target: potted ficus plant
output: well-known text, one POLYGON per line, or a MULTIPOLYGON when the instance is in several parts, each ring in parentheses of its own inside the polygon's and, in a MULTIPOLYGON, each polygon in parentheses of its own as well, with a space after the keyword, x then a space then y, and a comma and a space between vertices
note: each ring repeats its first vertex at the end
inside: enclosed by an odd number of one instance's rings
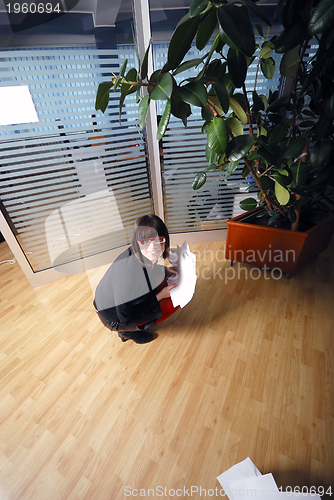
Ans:
POLYGON ((330 216, 333 205, 334 170, 332 160, 334 129, 334 0, 278 0, 274 18, 281 20, 283 28, 279 36, 270 36, 271 21, 252 0, 242 0, 230 3, 226 0, 193 0, 187 14, 179 23, 171 37, 165 67, 148 76, 147 69, 148 48, 138 70, 134 68, 127 69, 125 61, 118 76, 99 85, 96 100, 96 108, 104 112, 108 104, 110 89, 120 89, 120 111, 127 95, 137 92, 139 124, 144 127, 148 108, 152 100, 162 100, 166 103, 158 129, 158 140, 162 138, 167 128, 171 114, 182 120, 185 126, 191 113, 191 105, 201 107, 203 122, 203 133, 207 134, 206 156, 209 167, 197 173, 193 181, 193 189, 201 189, 211 171, 221 170, 227 178, 238 168, 243 168, 242 175, 251 178, 250 195, 240 205, 247 213, 229 221, 226 248, 226 258, 278 268, 289 274, 327 247, 334 229, 334 218, 330 216), (265 95, 257 93, 256 76, 253 91, 247 91, 245 82, 250 65, 257 60, 257 74, 261 70, 266 78, 272 78, 276 70, 273 52, 282 55, 279 70, 289 84, 283 87, 290 90, 282 94, 277 91, 265 95), (194 41, 198 49, 203 50, 213 38, 213 42, 203 59, 186 60, 186 55, 194 41), (190 68, 198 68, 197 76, 177 84, 175 76, 190 68), (311 59, 306 55, 311 39, 318 46, 311 59), (258 33, 262 41, 260 45, 256 45, 254 32, 258 33), (252 23, 250 13, 263 22, 252 23), (264 22, 270 28, 263 30, 264 22), (290 238, 295 238, 297 243, 292 243, 290 238), (317 218, 315 212, 322 214, 317 218))

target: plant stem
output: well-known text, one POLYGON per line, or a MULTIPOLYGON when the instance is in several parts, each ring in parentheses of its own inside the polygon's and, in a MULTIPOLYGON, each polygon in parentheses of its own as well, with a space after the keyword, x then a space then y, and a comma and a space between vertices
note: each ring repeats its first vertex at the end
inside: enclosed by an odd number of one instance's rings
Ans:
POLYGON ((213 105, 211 105, 207 100, 206 106, 211 110, 215 117, 219 116, 219 114, 216 110, 213 105))
POLYGON ((218 168, 222 166, 225 166, 229 164, 231 162, 228 161, 226 162, 225 162, 218 164, 217 165, 218 168))
MULTIPOLYGON (((253 177, 258 187, 269 210, 271 211, 273 206, 279 211, 284 218, 286 217, 284 212, 279 205, 277 205, 274 201, 270 200, 266 193, 263 189, 260 183, 259 179, 255 173, 247 158, 244 157, 245 164, 253 177)), ((250 108, 246 89, 245 84, 243 84, 243 92, 245 99, 246 107, 246 111, 248 119, 249 127, 249 132, 252 137, 254 137, 253 126, 252 128, 250 108)), ((256 167, 259 175, 259 169, 258 162, 255 160, 256 167)))
POLYGON ((245 156, 244 159, 243 157, 244 161, 248 169, 257 185, 267 205, 269 210, 272 210, 271 202, 267 196, 267 195, 263 189, 258 178, 254 172, 253 169, 248 160, 245 156))

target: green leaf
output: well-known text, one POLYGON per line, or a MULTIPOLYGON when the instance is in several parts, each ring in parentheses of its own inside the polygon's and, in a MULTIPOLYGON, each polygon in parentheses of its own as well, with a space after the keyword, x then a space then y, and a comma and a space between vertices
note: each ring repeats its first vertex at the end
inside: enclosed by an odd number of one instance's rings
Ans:
POLYGON ((223 118, 215 117, 211 123, 208 129, 207 137, 207 141, 208 147, 218 154, 225 153, 228 142, 228 131, 227 126, 223 118))
POLYGON ((150 47, 153 40, 153 38, 150 38, 149 44, 144 56, 141 68, 141 77, 143 81, 147 76, 148 68, 148 56, 150 47))
POLYGON ((220 39, 223 44, 225 44, 234 49, 236 49, 238 48, 230 39, 224 31, 220 24, 219 25, 219 29, 218 27, 220 39))
POLYGON ((149 107, 150 102, 150 98, 149 95, 145 95, 142 99, 139 105, 138 110, 138 118, 139 126, 143 129, 145 126, 146 118, 149 107))
POLYGON ((331 145, 327 142, 323 141, 319 141, 313 145, 310 151, 310 161, 313 168, 319 168, 326 163, 329 159, 331 155, 331 145))
POLYGON ((274 59, 270 57, 271 58, 265 59, 261 58, 261 60, 260 64, 263 75, 268 79, 272 79, 275 73, 276 69, 276 65, 274 59))
POLYGON ((227 151, 228 161, 237 161, 243 158, 250 151, 254 144, 254 138, 249 135, 243 135, 232 138, 228 145, 227 151))
POLYGON ((266 191, 274 188, 274 182, 271 178, 266 175, 264 175, 259 178, 260 184, 263 190, 266 191))
POLYGON ((327 29, 331 27, 333 30, 334 26, 333 24, 334 18, 334 4, 333 0, 321 0, 315 8, 312 14, 308 24, 308 33, 311 35, 315 35, 321 33, 327 29))
POLYGON ((218 169, 221 171, 225 169, 228 163, 225 152, 223 154, 219 155, 216 161, 217 166, 219 165, 218 169))
POLYGON ((229 96, 227 90, 225 86, 219 83, 214 83, 213 82, 212 87, 218 99, 222 109, 223 109, 224 113, 227 113, 229 108, 229 96))
POLYGON ((291 225, 292 223, 293 225, 296 220, 296 213, 294 209, 292 208, 288 208, 288 216, 291 223, 291 225))
POLYGON ((183 23, 178 25, 173 34, 170 40, 168 48, 167 61, 167 66, 168 70, 173 70, 177 68, 181 63, 184 57, 191 47, 191 44, 196 33, 200 20, 200 16, 196 16, 190 18, 183 23))
POLYGON ((218 169, 217 165, 215 163, 211 163, 207 168, 206 171, 214 171, 218 169))
POLYGON ((209 164, 216 163, 217 153, 215 152, 206 145, 206 158, 209 164))
POLYGON ((209 2, 207 1, 209 0, 193 0, 190 5, 189 12, 190 17, 193 17, 198 15, 202 13, 207 7, 209 2))
POLYGON ((173 89, 173 83, 172 76, 168 73, 163 73, 161 78, 158 83, 151 92, 150 97, 153 100, 166 100, 170 99, 173 89))
POLYGON ((264 37, 263 30, 261 24, 255 23, 255 26, 259 34, 262 38, 264 37))
POLYGON ((315 125, 313 129, 314 137, 318 140, 319 140, 326 137, 327 135, 331 133, 333 120, 328 118, 324 113, 315 123, 315 125))
POLYGON ((253 112, 256 113, 261 110, 265 111, 265 106, 263 101, 261 97, 258 95, 256 91, 253 91, 252 95, 253 97, 253 112))
POLYGON ((239 161, 232 161, 227 165, 225 173, 225 178, 229 178, 232 175, 239 165, 239 161))
POLYGON ((120 72, 115 81, 114 88, 114 90, 116 90, 120 84, 123 77, 125 73, 126 68, 128 61, 128 59, 126 59, 123 63, 120 72))
POLYGON ((217 34, 213 42, 209 52, 206 58, 206 60, 202 73, 204 75, 209 64, 212 56, 218 45, 220 41, 220 39, 219 34, 217 34))
POLYGON ((251 151, 250 151, 248 155, 248 160, 255 160, 259 159, 258 149, 256 149, 251 151))
POLYGON ((291 169, 285 165, 284 165, 283 169, 282 166, 278 171, 279 175, 283 177, 278 178, 278 181, 285 187, 286 187, 292 182, 293 178, 293 173, 291 169), (283 181, 281 180, 284 179, 283 181))
POLYGON ((308 175, 308 164, 300 160, 291 166, 291 170, 293 174, 293 179, 292 183, 291 183, 293 187, 300 186, 304 185, 306 183, 308 175))
POLYGON ((243 124, 245 125, 249 122, 248 121, 246 113, 242 107, 237 100, 231 97, 230 98, 230 106, 233 111, 243 124))
POLYGON ((269 151, 263 147, 259 147, 257 150, 258 155, 271 165, 275 164, 276 160, 275 154, 271 151, 269 151))
POLYGON ((283 148, 282 154, 282 158, 286 159, 295 158, 299 156, 303 151, 307 143, 308 142, 306 137, 300 137, 290 141, 284 149, 283 148))
POLYGON ((218 78, 219 75, 221 70, 222 70, 222 64, 220 60, 218 59, 214 59, 214 60, 210 62, 206 69, 205 74, 206 77, 213 77, 211 76, 218 78))
POLYGON ((244 5, 239 7, 233 4, 229 4, 227 5, 223 5, 218 8, 218 19, 222 29, 237 48, 247 56, 251 57, 255 50, 255 41, 253 28, 247 8, 244 5))
POLYGON ((164 135, 167 129, 169 123, 171 112, 171 102, 172 101, 168 100, 165 107, 163 114, 158 126, 157 137, 158 142, 164 135))
POLYGON ((280 215, 279 212, 270 212, 274 214, 273 215, 272 214, 268 221, 268 225, 270 225, 278 219, 279 219, 280 215))
POLYGON ((248 68, 246 57, 241 51, 230 48, 227 55, 227 59, 229 71, 232 81, 235 87, 238 88, 242 87, 245 81, 247 72, 247 66, 248 68))
POLYGON ((204 122, 208 124, 212 121, 213 117, 213 113, 211 109, 207 107, 202 107, 201 110, 201 115, 204 122))
POLYGON ((193 81, 179 88, 179 95, 186 103, 200 107, 205 106, 207 102, 207 92, 205 87, 201 82, 193 81))
POLYGON ((278 201, 280 205, 285 205, 289 202, 290 198, 290 194, 289 191, 278 182, 276 180, 275 185, 275 194, 278 201))
POLYGON ((128 94, 128 93, 125 92, 121 94, 119 105, 119 122, 121 125, 121 115, 122 109, 124 102, 125 99, 128 94))
POLYGON ((100 110, 104 113, 108 105, 109 101, 109 94, 111 87, 113 87, 114 83, 112 82, 104 82, 99 84, 96 96, 95 103, 95 107, 96 111, 100 110))
POLYGON ((256 200, 253 198, 247 198, 243 200, 242 199, 239 204, 242 210, 248 211, 252 210, 256 208, 258 204, 256 200))
POLYGON ((241 0, 241 1, 248 9, 252 11, 269 26, 271 26, 270 20, 269 19, 257 5, 251 0, 241 0))
POLYGON ((192 185, 193 190, 197 190, 201 188, 205 183, 207 179, 207 176, 205 171, 200 171, 202 172, 198 172, 193 180, 192 185))
POLYGON ((299 125, 300 128, 308 128, 308 129, 314 126, 315 125, 315 121, 311 120, 305 120, 299 123, 299 125))
POLYGON ((196 40, 196 47, 200 50, 204 49, 212 36, 217 24, 217 18, 216 13, 214 8, 210 13, 205 19, 199 26, 197 31, 196 40))
POLYGON ((242 178, 246 178, 249 174, 250 173, 248 168, 245 164, 242 172, 242 174, 241 172, 242 178))
POLYGON ((263 44, 260 51, 260 57, 266 59, 271 57, 273 53, 273 49, 270 46, 266 45, 263 44))
POLYGON ((162 72, 161 70, 157 70, 153 72, 149 80, 148 92, 151 93, 155 86, 155 84, 159 84, 158 83, 161 78, 162 72))
POLYGON ((226 124, 231 131, 234 137, 243 135, 243 127, 239 119, 235 117, 230 117, 225 120, 225 122, 226 124))
POLYGON ((302 112, 304 115, 315 118, 315 114, 311 111, 307 109, 304 109, 302 112))
POLYGON ((202 58, 198 58, 187 61, 186 61, 179 66, 173 73, 174 76, 179 74, 192 68, 197 66, 203 61, 202 58))
POLYGON ((284 77, 289 78, 294 78, 298 68, 299 62, 299 57, 300 59, 299 53, 295 50, 294 49, 289 51, 284 54, 281 60, 280 67, 280 72, 284 77))
POLYGON ((284 169, 282 169, 277 172, 271 175, 275 179, 276 183, 278 183, 285 188, 290 184, 293 179, 293 173, 284 169))
POLYGON ((275 10, 274 15, 274 20, 276 21, 287 0, 278 0, 275 10))
POLYGON ((137 90, 138 73, 136 69, 135 68, 131 68, 127 73, 125 77, 125 80, 129 82, 134 82, 132 83, 123 83, 121 86, 121 94, 125 94, 124 93, 128 94, 136 92, 137 90))
POLYGON ((326 96, 324 104, 325 114, 328 118, 334 119, 334 90, 330 90, 332 91, 326 96))
POLYGON ((282 54, 291 50, 302 43, 304 40, 309 38, 306 26, 300 19, 296 19, 296 21, 290 24, 287 29, 282 32, 278 38, 275 43, 275 51, 280 54, 282 54))
POLYGON ((288 97, 282 97, 278 99, 277 99, 270 103, 267 109, 268 112, 275 112, 279 109, 284 106, 288 103, 288 97))
POLYGON ((191 114, 191 108, 189 104, 185 102, 181 99, 177 90, 176 90, 172 93, 171 100, 171 113, 176 117, 182 120, 184 126, 187 126, 187 119, 191 114))
POLYGON ((267 97, 263 94, 260 94, 259 96, 261 99, 264 105, 264 111, 267 111, 268 107, 268 101, 267 97))
POLYGON ((281 142, 286 136, 288 132, 288 128, 286 124, 282 122, 282 123, 277 124, 271 132, 269 136, 268 143, 271 144, 277 144, 281 142))
POLYGON ((180 26, 188 21, 191 17, 189 13, 189 10, 186 15, 184 15, 178 23, 176 27, 180 26))

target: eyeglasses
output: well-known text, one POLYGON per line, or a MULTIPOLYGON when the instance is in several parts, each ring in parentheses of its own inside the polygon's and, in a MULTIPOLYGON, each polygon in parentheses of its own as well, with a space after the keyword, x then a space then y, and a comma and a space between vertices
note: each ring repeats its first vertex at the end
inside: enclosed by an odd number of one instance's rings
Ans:
POLYGON ((140 247, 144 248, 149 246, 152 242, 155 246, 159 246, 161 244, 165 243, 166 239, 165 237, 157 237, 155 238, 141 239, 137 241, 140 247))

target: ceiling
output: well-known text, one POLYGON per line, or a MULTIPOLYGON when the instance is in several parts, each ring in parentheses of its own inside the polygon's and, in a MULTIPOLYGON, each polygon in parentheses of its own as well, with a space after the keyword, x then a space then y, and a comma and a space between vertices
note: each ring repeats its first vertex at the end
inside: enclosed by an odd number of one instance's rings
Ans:
MULTIPOLYGON (((72 10, 79 12, 93 12, 96 26, 114 25, 118 14, 132 11, 132 1, 130 0, 79 0, 78 5, 72 10)), ((148 0, 149 4, 150 10, 167 10, 174 9, 187 8, 191 5, 191 0, 148 0)), ((259 0, 256 5, 276 5, 277 0, 259 0)), ((133 0, 135 2, 140 0, 133 0)))
MULTIPOLYGON (((132 0, 84 0, 80 0, 71 11, 76 12, 91 13, 93 14, 95 26, 114 26, 118 14, 122 14, 132 11, 132 0)), ((191 0, 149 0, 149 4, 150 10, 166 10, 183 8, 187 8, 190 6, 191 0)), ((277 0, 259 0, 256 5, 276 5, 277 0)), ((4 12, 6 0, 0 0, 0 12, 4 12)), ((23 3, 27 0, 16 0, 16 3, 23 3)), ((60 0, 63 5, 65 5, 65 0, 60 0)), ((135 2, 140 0, 133 0, 135 2)))

